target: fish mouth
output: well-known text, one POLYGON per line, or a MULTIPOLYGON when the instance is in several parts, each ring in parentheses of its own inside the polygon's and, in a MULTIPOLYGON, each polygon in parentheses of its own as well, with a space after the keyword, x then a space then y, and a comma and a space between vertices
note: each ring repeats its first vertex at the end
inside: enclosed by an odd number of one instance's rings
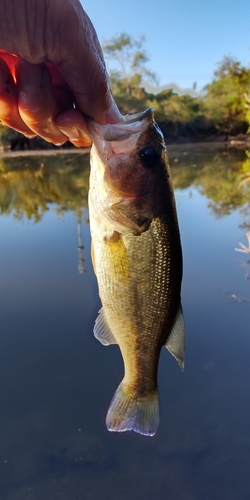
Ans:
POLYGON ((154 117, 153 108, 149 108, 142 112, 130 115, 128 114, 123 117, 123 121, 116 124, 112 124, 100 125, 93 120, 88 120, 88 127, 94 144, 102 158, 107 160, 114 154, 124 154, 122 153, 130 154, 135 148, 137 140, 141 134, 147 129, 150 124, 154 124, 154 117))
POLYGON ((130 115, 128 114, 124 116, 124 120, 126 123, 127 124, 133 123, 137 121, 141 121, 145 119, 145 118, 150 122, 154 122, 154 108, 152 107, 150 107, 148 108, 142 112, 130 115))

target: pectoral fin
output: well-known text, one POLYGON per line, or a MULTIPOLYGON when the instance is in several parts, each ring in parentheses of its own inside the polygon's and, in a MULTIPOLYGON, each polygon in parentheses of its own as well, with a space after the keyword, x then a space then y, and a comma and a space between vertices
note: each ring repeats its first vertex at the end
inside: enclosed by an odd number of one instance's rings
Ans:
POLYGON ((120 200, 120 201, 112 205, 109 214, 110 219, 114 228, 119 232, 124 233, 130 233, 138 232, 139 228, 136 222, 131 216, 129 209, 128 211, 129 205, 129 201, 120 200))
POLYGON ((122 233, 131 233, 135 235, 139 235, 144 232, 149 228, 151 222, 150 218, 142 216, 133 206, 133 198, 129 199, 124 198, 113 204, 110 210, 109 215, 115 229, 117 224, 117 230, 122 233))
POLYGON ((185 328, 183 314, 181 305, 180 305, 176 315, 175 321, 170 334, 165 344, 165 345, 169 351, 175 358, 182 369, 184 368, 185 341, 185 328))
POLYGON ((117 342, 106 321, 104 313, 103 308, 101 308, 98 316, 95 323, 93 333, 94 331, 94 336, 104 345, 106 346, 112 344, 117 344, 117 342))

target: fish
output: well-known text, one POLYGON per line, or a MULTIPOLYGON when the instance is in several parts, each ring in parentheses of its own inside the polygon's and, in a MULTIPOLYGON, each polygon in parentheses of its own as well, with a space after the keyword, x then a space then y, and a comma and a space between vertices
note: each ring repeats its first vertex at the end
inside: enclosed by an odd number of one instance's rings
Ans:
POLYGON ((90 162, 89 211, 92 261, 97 280, 102 306, 94 326, 94 335, 104 345, 118 344, 124 362, 124 377, 114 395, 107 413, 106 424, 109 431, 134 431, 146 436, 154 436, 159 424, 159 398, 157 380, 158 365, 161 349, 164 345, 176 359, 180 367, 184 368, 185 328, 181 303, 182 251, 175 201, 166 147, 162 133, 155 121, 153 109, 149 108, 143 112, 124 116, 121 123, 100 125, 91 120, 88 125, 93 139, 90 162))

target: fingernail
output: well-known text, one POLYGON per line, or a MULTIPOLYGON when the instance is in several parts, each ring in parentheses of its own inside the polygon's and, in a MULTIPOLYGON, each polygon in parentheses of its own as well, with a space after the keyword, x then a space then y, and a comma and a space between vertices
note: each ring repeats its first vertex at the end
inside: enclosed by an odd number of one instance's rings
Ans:
POLYGON ((88 146, 92 144, 92 140, 90 136, 77 128, 78 127, 59 127, 62 133, 63 133, 67 136, 69 141, 70 141, 77 146, 85 145, 88 146))
POLYGON ((32 139, 36 137, 36 134, 32 134, 28 133, 22 131, 21 133, 27 137, 28 139, 32 139))

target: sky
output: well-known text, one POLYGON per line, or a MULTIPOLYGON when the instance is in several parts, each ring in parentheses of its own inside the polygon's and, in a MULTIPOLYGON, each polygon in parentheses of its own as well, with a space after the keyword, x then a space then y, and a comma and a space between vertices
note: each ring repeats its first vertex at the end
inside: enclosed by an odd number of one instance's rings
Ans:
POLYGON ((226 55, 231 55, 240 61, 243 65, 250 66, 250 0, 121 0, 80 0, 95 27, 100 42, 126 31, 132 37, 146 36, 144 47, 149 57, 148 68, 157 74, 160 85, 167 85, 174 82, 181 88, 192 88, 195 81, 199 92, 211 79, 218 63, 226 55))

